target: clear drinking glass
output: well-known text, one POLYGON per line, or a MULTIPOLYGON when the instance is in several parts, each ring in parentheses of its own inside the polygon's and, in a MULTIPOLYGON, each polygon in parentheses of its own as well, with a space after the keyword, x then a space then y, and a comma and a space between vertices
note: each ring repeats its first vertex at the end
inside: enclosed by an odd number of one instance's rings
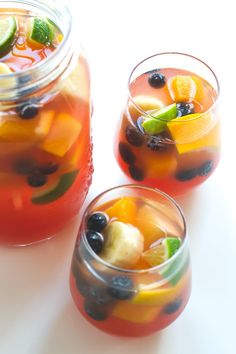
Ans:
POLYGON ((115 156, 120 167, 129 178, 138 182, 152 187, 156 187, 172 195, 182 194, 205 181, 214 171, 218 164, 220 155, 220 126, 218 108, 219 84, 216 76, 209 66, 199 59, 187 54, 167 52, 154 55, 143 60, 132 70, 128 83, 128 98, 120 122, 115 141, 115 156))
MULTIPOLYGON (((8 0, 1 2, 0 17, 14 16, 19 18, 39 16, 49 19, 51 25, 62 33, 59 46, 49 57, 37 63, 6 75, 0 75, 0 226, 0 244, 15 245, 27 245, 51 237, 58 231, 63 228, 68 221, 77 214, 84 200, 91 182, 92 171, 90 125, 90 81, 88 65, 83 52, 78 44, 78 34, 75 27, 75 21, 68 7, 61 1, 8 0), (36 117, 20 117, 19 113, 25 107, 37 112, 36 117)), ((28 45, 23 33, 17 47, 10 60, 6 56, 6 61, 13 69, 18 66, 19 54, 28 45)), ((34 60, 34 53, 30 48, 26 60, 30 59, 34 60)))
MULTIPOLYGON (((108 333, 123 336, 144 336, 160 330, 172 323, 183 311, 189 299, 191 288, 191 269, 189 259, 189 248, 184 217, 181 210, 174 200, 161 191, 142 186, 132 185, 125 185, 108 190, 101 194, 92 201, 87 208, 82 219, 73 255, 70 278, 70 286, 73 299, 80 313, 94 326, 108 333), (153 235, 158 238, 157 234, 161 232, 166 235, 178 237, 183 242, 175 254, 170 258, 160 265, 151 267, 145 261, 140 259, 137 264, 129 269, 114 265, 105 260, 91 248, 87 238, 89 217, 97 212, 103 212, 110 217, 104 232, 106 236, 111 223, 125 221, 129 228, 132 219, 132 226, 142 230, 145 241, 153 235), (129 287, 124 290, 118 280, 130 283, 129 287)), ((129 263, 130 251, 124 261, 129 263)), ((116 251, 120 247, 117 243, 116 251)))

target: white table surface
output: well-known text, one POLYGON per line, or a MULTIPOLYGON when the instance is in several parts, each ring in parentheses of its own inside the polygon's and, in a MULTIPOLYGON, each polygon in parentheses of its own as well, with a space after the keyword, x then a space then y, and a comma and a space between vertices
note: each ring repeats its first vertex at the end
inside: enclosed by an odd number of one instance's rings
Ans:
POLYGON ((183 208, 187 219, 191 247, 193 274, 193 289, 190 301, 185 311, 176 322, 159 334, 139 339, 126 339, 109 336, 90 326, 78 313, 70 295, 68 284, 68 276, 71 257, 79 220, 74 221, 54 239, 36 246, 21 248, 0 248, 0 354, 7 354, 148 354, 235 354, 236 280, 236 213, 235 203, 236 167, 235 149, 236 127, 236 78, 235 39, 236 28, 233 1, 208 1, 204 0, 192 1, 122 0, 118 1, 104 0, 73 0, 80 26, 82 40, 90 61, 93 84, 93 97, 95 109, 93 119, 94 159, 95 173, 87 201, 106 188, 127 182, 114 160, 112 147, 114 130, 124 98, 127 78, 132 66, 148 55, 167 50, 174 50, 187 52, 202 58, 217 72, 221 85, 221 107, 223 122, 223 151, 221 163, 214 175, 202 186, 192 193, 178 200, 183 208))

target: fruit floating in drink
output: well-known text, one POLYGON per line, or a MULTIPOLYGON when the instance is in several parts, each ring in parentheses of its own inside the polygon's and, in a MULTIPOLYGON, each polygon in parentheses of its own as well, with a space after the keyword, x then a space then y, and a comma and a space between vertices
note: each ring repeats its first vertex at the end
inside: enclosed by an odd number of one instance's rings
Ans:
POLYGON ((71 293, 77 307, 83 316, 96 327, 108 333, 123 336, 144 336, 160 330, 172 323, 181 314, 187 303, 190 295, 191 281, 191 273, 189 259, 188 243, 186 238, 185 221, 179 208, 172 199, 158 190, 130 185, 116 188, 108 191, 96 198, 87 209, 83 218, 75 248, 72 263, 70 281, 71 293))
POLYGON ((68 223, 78 212, 83 202, 89 187, 92 172, 90 130, 90 95, 88 66, 84 57, 74 46, 75 42, 73 24, 70 13, 64 5, 58 5, 57 10, 47 7, 44 2, 26 2, 20 1, 12 2, 3 2, 7 8, 0 9, 0 196, 0 243, 10 245, 23 245, 33 243, 51 237, 68 223))
POLYGON ((121 168, 129 178, 143 184, 159 188, 173 195, 182 194, 205 181, 214 171, 219 161, 220 147, 220 126, 217 108, 217 100, 219 92, 219 88, 217 79, 209 67, 201 61, 191 56, 177 53, 164 53, 149 58, 140 63, 131 73, 129 84, 129 97, 121 121, 121 125, 115 143, 115 155, 121 168))

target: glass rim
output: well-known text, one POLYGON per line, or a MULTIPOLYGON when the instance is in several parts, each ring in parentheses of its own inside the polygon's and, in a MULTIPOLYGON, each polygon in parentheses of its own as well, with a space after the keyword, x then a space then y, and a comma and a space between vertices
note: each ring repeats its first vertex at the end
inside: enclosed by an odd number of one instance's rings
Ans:
MULTIPOLYGON (((155 272, 167 266, 177 258, 182 252, 186 247, 188 241, 186 220, 183 212, 181 208, 175 200, 170 196, 164 192, 156 188, 153 188, 136 184, 125 184, 123 185, 119 185, 108 189, 102 192, 93 199, 88 205, 85 210, 83 214, 81 225, 82 225, 82 234, 80 240, 82 241, 90 255, 100 264, 104 265, 106 268, 128 274, 145 274, 151 272, 155 272), (104 260, 95 253, 90 246, 87 240, 86 235, 85 218, 88 214, 88 212, 91 208, 101 197, 110 192, 121 189, 123 188, 138 189, 148 190, 164 197, 173 204, 178 211, 183 222, 184 229, 183 232, 183 241, 181 245, 175 254, 170 258, 166 261, 159 265, 145 269, 138 269, 140 270, 132 269, 127 269, 112 265, 104 260)), ((75 246, 76 248, 77 241, 75 246)))
MULTIPOLYGON (((183 123, 190 122, 196 120, 201 119, 202 116, 204 116, 214 109, 218 101, 220 94, 220 86, 219 81, 215 73, 208 64, 207 64, 202 60, 190 54, 182 52, 172 51, 168 51, 166 52, 162 52, 151 55, 142 60, 137 64, 132 69, 128 79, 128 97, 129 99, 139 112, 146 116, 153 117, 151 114, 149 114, 138 105, 132 95, 130 89, 131 79, 134 73, 138 67, 150 59, 160 56, 165 55, 178 55, 187 57, 195 60, 199 62, 205 66, 212 74, 216 82, 217 90, 217 95, 215 100, 213 103, 205 112, 199 113, 198 117, 193 118, 191 119, 187 119, 175 120, 174 123, 180 124, 183 123)), ((171 124, 173 123, 173 121, 168 121, 164 119, 160 118, 158 118, 160 121, 167 122, 171 124)))
MULTIPOLYGON (((73 25, 74 25, 73 17, 71 12, 65 1, 66 0, 61 0, 56 3, 55 0, 50 0, 50 3, 42 0, 37 0, 37 2, 33 0, 4 0, 1 6, 5 4, 10 6, 8 10, 15 9, 24 10, 24 5, 33 7, 35 10, 48 11, 52 12, 53 10, 51 6, 55 3, 56 5, 57 12, 54 11, 54 17, 60 20, 61 14, 65 15, 68 20, 66 23, 65 30, 63 33, 63 39, 59 46, 46 58, 31 66, 27 68, 21 70, 17 72, 13 72, 8 74, 4 74, 0 76, 0 87, 2 82, 9 79, 10 83, 12 79, 16 79, 16 85, 13 86, 6 89, 0 89, 0 97, 2 92, 6 92, 14 90, 25 91, 27 92, 28 88, 32 85, 32 81, 26 81, 26 83, 21 83, 19 87, 18 81, 23 78, 33 78, 34 85, 46 78, 47 79, 57 68, 64 56, 60 58, 61 53, 66 52, 65 57, 68 52, 68 42, 70 46, 73 25), (43 74, 42 68, 47 67, 53 71, 48 70, 43 74), (40 75, 34 77, 35 73, 40 73, 40 75), (18 6, 14 8, 14 3, 17 3, 18 6), (55 61, 57 57, 59 61, 57 64, 55 61), (19 6, 22 4, 22 7, 19 6), (55 65, 52 64, 55 62, 55 65)), ((12 100, 8 98, 3 100, 5 101, 12 100)), ((14 97, 13 101, 15 101, 14 97)))

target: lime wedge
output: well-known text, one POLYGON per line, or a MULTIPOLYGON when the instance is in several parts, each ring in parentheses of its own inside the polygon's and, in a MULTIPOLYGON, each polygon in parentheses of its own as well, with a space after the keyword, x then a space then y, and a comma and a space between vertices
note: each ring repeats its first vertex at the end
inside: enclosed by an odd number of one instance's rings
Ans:
POLYGON ((143 259, 152 267, 159 265, 163 263, 174 255, 179 248, 181 244, 181 240, 179 238, 173 237, 168 237, 161 240, 161 243, 158 243, 156 246, 152 247, 146 251, 142 254, 143 259))
POLYGON ((14 40, 17 29, 17 21, 15 17, 14 16, 10 16, 10 17, 5 18, 0 21, 0 54, 6 52, 11 46, 14 40))
POLYGON ((181 240, 179 238, 173 237, 168 237, 163 240, 163 245, 166 251, 167 259, 171 258, 176 252, 179 248, 181 244, 181 240))
POLYGON ((177 110, 176 103, 175 103, 162 108, 161 108, 157 111, 149 112, 152 116, 152 118, 147 118, 143 120, 142 126, 146 133, 151 134, 156 134, 160 133, 165 129, 167 122, 177 117, 177 110))
POLYGON ((35 45, 44 45, 51 44, 53 40, 55 35, 54 26, 46 19, 39 17, 34 17, 29 20, 28 27, 28 40, 35 45))

